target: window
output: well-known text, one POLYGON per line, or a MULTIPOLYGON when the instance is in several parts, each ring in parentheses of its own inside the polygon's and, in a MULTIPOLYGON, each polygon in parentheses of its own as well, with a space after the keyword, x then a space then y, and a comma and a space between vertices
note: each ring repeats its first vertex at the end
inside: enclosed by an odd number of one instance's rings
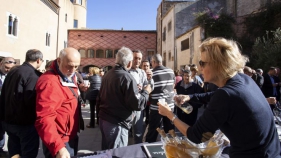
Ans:
POLYGON ((76 4, 82 5, 82 0, 76 0, 76 4))
POLYGON ((90 58, 94 58, 94 53, 96 52, 92 49, 88 49, 88 52, 87 57, 90 58))
POLYGON ((75 1, 73 0, 69 0, 73 3, 75 1))
POLYGON ((104 50, 100 49, 99 48, 96 52, 96 58, 104 58, 104 50))
POLYGON ((50 33, 47 32, 46 35, 45 39, 46 37, 46 46, 50 46, 50 33))
POLYGON ((64 48, 67 48, 67 41, 64 41, 64 48))
POLYGON ((154 54, 155 54, 155 50, 153 49, 147 49, 147 58, 149 61, 154 54))
POLYGON ((183 51, 187 49, 189 49, 189 38, 186 39, 181 42, 181 51, 183 51))
POLYGON ((65 22, 67 22, 67 14, 65 14, 65 22))
POLYGON ((116 59, 116 54, 117 54, 119 49, 115 49, 117 50, 114 50, 114 56, 116 59))
POLYGON ((15 15, 9 14, 8 19, 8 34, 13 36, 17 36, 18 26, 18 19, 15 15))
POLYGON ((164 30, 162 34, 162 40, 165 41, 166 39, 166 27, 164 27, 164 30))
POLYGON ((169 52, 168 57, 169 61, 171 61, 172 60, 171 53, 172 52, 169 52))
POLYGON ((86 51, 84 49, 80 49, 78 50, 81 56, 81 58, 85 58, 86 56, 86 51))
POLYGON ((171 26, 172 28, 171 23, 172 22, 169 22, 168 25, 168 32, 171 31, 171 26))
POLYGON ((113 50, 109 49, 108 49, 105 51, 106 55, 105 53, 106 57, 107 58, 113 58, 113 50))
POLYGON ((164 52, 163 55, 163 60, 166 61, 166 52, 164 52))
POLYGON ((77 28, 78 28, 78 20, 74 19, 74 26, 72 27, 77 28))

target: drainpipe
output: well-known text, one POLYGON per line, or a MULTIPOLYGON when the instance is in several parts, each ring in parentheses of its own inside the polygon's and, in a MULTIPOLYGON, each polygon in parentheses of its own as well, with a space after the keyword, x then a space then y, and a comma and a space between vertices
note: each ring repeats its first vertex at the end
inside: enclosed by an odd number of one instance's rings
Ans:
MULTIPOLYGON (((174 27, 174 70, 177 70, 177 53, 176 38, 176 17, 175 13, 176 9, 175 7, 174 9, 174 25, 173 23, 174 27)), ((176 5, 174 6, 176 7, 176 5)))
POLYGON ((58 57, 59 50, 58 50, 59 36, 59 27, 60 25, 59 24, 60 20, 59 22, 60 17, 59 19, 60 15, 60 8, 58 8, 58 18, 57 31, 57 36, 56 49, 56 57, 58 57))

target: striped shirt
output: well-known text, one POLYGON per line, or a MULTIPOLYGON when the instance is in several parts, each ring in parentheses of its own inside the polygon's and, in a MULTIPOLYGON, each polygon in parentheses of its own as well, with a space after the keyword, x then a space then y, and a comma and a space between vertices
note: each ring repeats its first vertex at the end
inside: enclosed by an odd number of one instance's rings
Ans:
POLYGON ((173 98, 174 94, 174 90, 175 76, 173 70, 165 67, 163 66, 157 66, 152 70, 153 74, 152 79, 153 77, 154 83, 154 89, 151 93, 151 102, 150 109, 153 110, 158 110, 158 104, 157 106, 158 99, 165 98, 167 103, 168 104, 170 108, 174 108, 174 103, 173 98), (164 93, 163 91, 165 88, 168 92, 169 93, 164 93))

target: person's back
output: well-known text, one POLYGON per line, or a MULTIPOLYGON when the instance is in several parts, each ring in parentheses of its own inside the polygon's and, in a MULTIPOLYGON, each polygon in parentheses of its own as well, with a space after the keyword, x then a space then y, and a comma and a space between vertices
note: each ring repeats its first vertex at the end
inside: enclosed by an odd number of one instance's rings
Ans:
POLYGON ((5 100, 4 104, 9 105, 9 106, 5 108, 4 121, 5 121, 12 124, 21 125, 33 125, 35 121, 36 116, 35 109, 35 103, 36 97, 35 86, 37 81, 39 77, 42 73, 38 71, 31 67, 28 63, 24 63, 24 64, 12 70, 7 76, 3 89, 3 94, 2 94, 5 99, 5 100), (31 83, 29 84, 26 83, 31 83))
POLYGON ((132 52, 129 48, 123 47, 116 53, 116 63, 115 67, 108 72, 103 77, 97 105, 100 107, 99 116, 99 125, 101 130, 102 136, 102 150, 116 148, 126 146, 128 145, 128 131, 132 124, 134 116, 134 111, 138 111, 143 110, 148 98, 151 89, 150 85, 148 85, 139 91, 137 84, 134 78, 128 71, 132 66, 133 56, 132 52))
POLYGON ((26 52, 26 56, 25 61, 21 66, 15 67, 9 72, 2 87, 1 100, 0 107, 1 105, 1 118, 3 126, 9 137, 8 142, 8 150, 11 157, 15 156, 35 158, 38 154, 39 142, 39 137, 34 125, 36 117, 36 95, 35 86, 37 81, 39 77, 42 73, 37 70, 43 62, 43 54, 39 50, 31 49, 26 52))
POLYGON ((152 80, 153 78, 154 82, 154 89, 151 93, 151 108, 149 109, 156 110, 158 109, 158 104, 157 106, 158 99, 163 98, 165 98, 167 103, 170 107, 173 107, 173 96, 171 95, 167 96, 163 94, 163 90, 166 89, 168 92, 173 93, 174 85, 174 80, 175 78, 173 70, 170 69, 163 66, 158 66, 152 70, 153 74, 152 80), (163 95, 158 95, 161 94, 163 95))
POLYGON ((107 74, 103 76, 102 85, 100 91, 100 99, 101 97, 100 108, 99 117, 110 122, 116 123, 117 124, 122 125, 129 129, 130 127, 130 121, 131 123, 133 117, 132 115, 132 111, 138 110, 138 111, 142 109, 137 109, 137 107, 132 105, 138 105, 138 100, 134 99, 130 99, 132 95, 136 95, 134 94, 138 92, 132 93, 130 93, 127 88, 129 88, 127 84, 131 83, 132 82, 136 84, 131 84, 137 86, 136 82, 135 82, 133 77, 121 67, 120 66, 116 66, 110 70, 107 74), (107 87, 109 88, 104 88, 107 87))

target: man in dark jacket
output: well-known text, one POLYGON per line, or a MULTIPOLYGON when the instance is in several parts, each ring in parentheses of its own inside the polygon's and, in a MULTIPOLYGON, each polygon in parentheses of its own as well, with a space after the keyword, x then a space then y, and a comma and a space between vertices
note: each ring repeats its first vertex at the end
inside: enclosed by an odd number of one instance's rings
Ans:
POLYGON ((12 156, 18 155, 21 157, 35 158, 38 154, 39 142, 39 137, 35 128, 34 125, 36 117, 35 106, 36 95, 35 86, 37 81, 39 77, 42 73, 37 70, 41 65, 43 61, 43 55, 40 51, 35 49, 27 50, 25 62, 22 65, 11 70, 8 74, 3 85, 1 93, 1 100, 0 109, 1 113, 0 117, 3 122, 3 126, 9 137, 8 141, 8 145, 9 157, 14 157, 12 156))
POLYGON ((99 96, 99 103, 100 107, 99 116, 99 125, 101 130, 102 136, 102 150, 127 146, 128 142, 128 130, 130 129, 134 116, 132 111, 140 111, 144 109, 148 99, 149 94, 151 91, 150 85, 146 86, 143 90, 139 91, 137 84, 135 80, 132 75, 128 71, 132 65, 133 55, 131 50, 125 47, 120 49, 116 55, 116 66, 112 69, 103 77, 100 91, 99 96))
POLYGON ((263 70, 261 69, 257 69, 256 71, 257 77, 256 82, 259 87, 262 88, 264 81, 264 77, 262 76, 263 72, 263 70))

